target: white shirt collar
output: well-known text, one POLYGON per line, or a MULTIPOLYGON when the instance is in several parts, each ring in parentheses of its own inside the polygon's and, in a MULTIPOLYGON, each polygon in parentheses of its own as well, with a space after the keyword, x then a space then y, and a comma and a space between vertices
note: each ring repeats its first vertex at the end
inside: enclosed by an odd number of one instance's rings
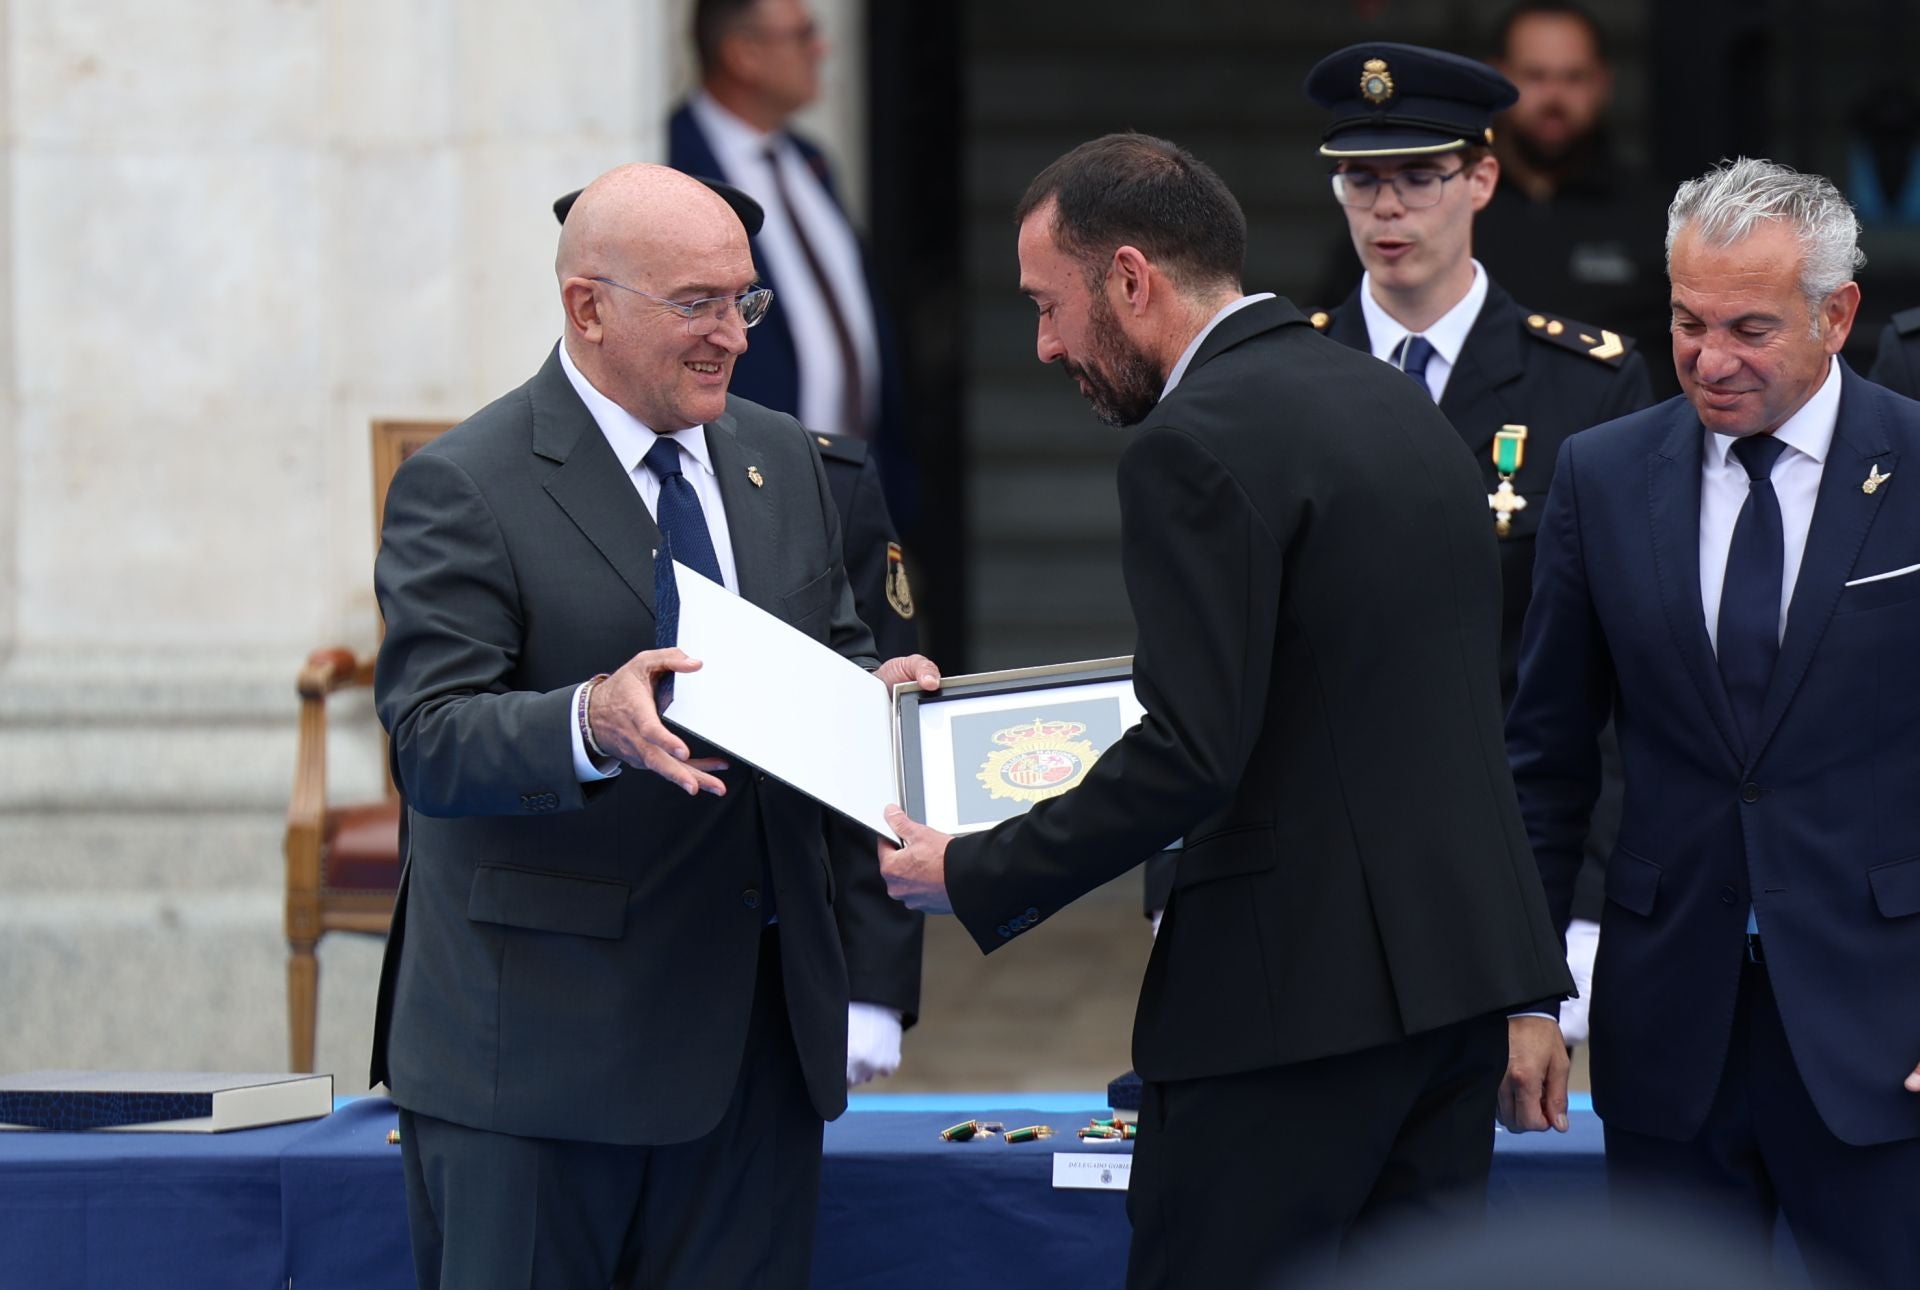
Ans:
MULTIPOLYGON (((1422 333, 1449 367, 1455 365, 1488 294, 1488 275, 1477 260, 1471 260, 1474 275, 1467 294, 1422 333)), ((1371 292, 1371 276, 1363 274, 1360 297, 1372 354, 1384 361, 1389 361, 1411 329, 1392 317, 1371 292)))
POLYGON ((725 108, 703 88, 695 92, 689 99, 689 111, 713 148, 723 169, 735 169, 729 164, 744 160, 758 161, 764 158, 766 151, 780 142, 781 134, 761 130, 725 108))
MULTIPOLYGON (((1775 438, 1817 462, 1824 462, 1835 431, 1843 381, 1839 376, 1837 358, 1830 358, 1828 372, 1821 385, 1796 412, 1773 433, 1775 438)), ((1737 436, 1709 432, 1705 437, 1707 461, 1711 468, 1725 468, 1737 436)))
MULTIPOLYGON (((597 389, 577 368, 563 340, 558 347, 559 361, 569 381, 587 408, 623 467, 630 475, 637 469, 660 435, 597 389)), ((715 475, 702 426, 694 426, 668 435, 690 454, 708 476, 715 475)))
POLYGON ((1241 309, 1258 302, 1275 298, 1275 293, 1265 292, 1242 296, 1221 308, 1192 339, 1183 351, 1164 384, 1160 397, 1164 400, 1180 382, 1201 345, 1214 328, 1225 319, 1241 309))

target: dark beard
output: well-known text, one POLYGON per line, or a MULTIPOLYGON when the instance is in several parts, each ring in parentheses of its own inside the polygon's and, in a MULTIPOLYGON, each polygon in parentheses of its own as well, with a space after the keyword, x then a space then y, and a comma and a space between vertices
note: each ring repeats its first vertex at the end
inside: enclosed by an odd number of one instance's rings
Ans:
POLYGON ((1587 134, 1571 137, 1562 145, 1551 147, 1544 146, 1530 136, 1515 131, 1509 136, 1516 158, 1528 169, 1556 178, 1561 178, 1587 170, 1595 164, 1604 153, 1603 125, 1598 124, 1587 134))
POLYGON ((1157 405, 1165 378, 1147 354, 1127 338, 1103 295, 1095 293, 1088 316, 1093 343, 1086 367, 1069 362, 1061 364, 1068 376, 1083 382, 1092 411, 1101 422, 1114 427, 1132 426, 1144 420, 1157 405))

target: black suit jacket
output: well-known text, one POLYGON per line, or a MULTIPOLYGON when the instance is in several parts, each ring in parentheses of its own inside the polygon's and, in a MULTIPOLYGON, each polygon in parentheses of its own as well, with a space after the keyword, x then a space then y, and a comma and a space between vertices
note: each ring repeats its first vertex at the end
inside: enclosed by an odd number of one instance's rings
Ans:
MULTIPOLYGON (((807 798, 740 766, 724 774, 728 795, 691 797, 643 771, 583 786, 573 778, 570 727, 576 685, 652 645, 654 521, 554 355, 534 378, 414 455, 394 476, 375 581, 387 629, 376 672, 376 700, 410 810, 407 866, 383 972, 374 1069, 400 1105, 434 1117, 507 1134, 654 1145, 698 1138, 719 1121, 734 1086, 746 1033, 764 917, 759 888, 764 857, 777 890, 788 1011, 809 1093, 823 1118, 844 1109, 846 974, 831 910, 835 890, 821 809, 807 798)), ((812 439, 789 418, 734 398, 706 435, 723 494, 742 596, 859 662, 872 664, 872 638, 853 613, 830 492, 812 439)))
MULTIPOLYGON (((764 406, 797 414, 802 375, 789 320, 779 306, 779 288, 756 239, 751 248, 761 284, 775 290, 775 305, 749 335, 749 349, 737 359, 731 386, 734 392, 764 406)), ((884 305, 862 243, 862 266, 873 313, 880 364, 880 399, 869 435, 885 458, 888 491, 898 514, 911 525, 914 510, 911 483, 911 448, 906 421, 904 377, 884 305)), ((727 180, 710 143, 684 103, 671 114, 668 124, 668 165, 689 174, 727 180)), ((828 160, 820 148, 801 135, 788 131, 787 134, 838 208, 839 202, 828 160)))
MULTIPOLYGON (((1487 494, 1499 484, 1491 452, 1496 433, 1507 423, 1528 426, 1523 463, 1512 484, 1529 505, 1514 515, 1508 537, 1498 540, 1504 586, 1500 656, 1501 693, 1509 703, 1516 685, 1520 637, 1530 592, 1536 533, 1561 443, 1576 431, 1649 407, 1654 401, 1645 362, 1630 339, 1588 324, 1521 308, 1497 282, 1489 281, 1487 297, 1449 378, 1439 406, 1474 455, 1487 494)), ((1335 312, 1314 315, 1331 337, 1361 351, 1371 350, 1358 288, 1335 312)), ((1495 517, 1489 509, 1483 518, 1491 531, 1495 517)))
POLYGON ((1909 398, 1920 398, 1920 308, 1913 308, 1896 313, 1880 334, 1875 361, 1868 374, 1868 379, 1909 398))
POLYGON ((1151 1081, 1228 1074, 1372 1047, 1571 988, 1519 819, 1503 748, 1496 668, 1500 580, 1478 472, 1445 421, 1415 385, 1376 361, 1320 337, 1290 303, 1266 300, 1231 314, 1205 340, 1181 383, 1145 421, 1119 466, 1123 569, 1138 630, 1133 683, 1150 715, 1098 761, 1080 787, 988 832, 954 839, 947 853, 947 884, 957 915, 984 949, 991 951, 1176 838, 1186 838, 1171 901, 1146 974, 1133 1042, 1137 1070, 1151 1081))

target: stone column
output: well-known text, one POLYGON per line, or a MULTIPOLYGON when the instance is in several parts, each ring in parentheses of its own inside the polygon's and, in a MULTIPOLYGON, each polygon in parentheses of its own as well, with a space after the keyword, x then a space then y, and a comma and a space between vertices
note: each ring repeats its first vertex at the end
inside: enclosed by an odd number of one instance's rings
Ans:
MULTIPOLYGON (((295 672, 310 648, 375 643, 368 426, 370 416, 459 417, 532 375, 558 334, 550 199, 617 163, 658 156, 669 93, 670 0, 575 0, 549 5, 443 0, 225 0, 186 8, 120 0, 19 0, 0 9, 0 141, 0 516, 0 981, 0 1048, 11 1065, 278 1069, 285 1063, 280 834, 292 769, 295 672)), ((377 943, 336 935, 322 943, 320 1068, 363 1087, 377 943)), ((380 740, 365 700, 337 704, 332 775, 344 797, 380 791, 380 740)))

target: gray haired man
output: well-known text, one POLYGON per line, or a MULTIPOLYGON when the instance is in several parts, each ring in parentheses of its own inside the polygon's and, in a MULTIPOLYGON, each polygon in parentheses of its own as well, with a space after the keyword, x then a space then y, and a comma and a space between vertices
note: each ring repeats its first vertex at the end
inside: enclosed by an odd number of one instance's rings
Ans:
MULTIPOLYGON (((1668 213, 1673 357, 1685 396, 1571 437, 1562 449, 1542 523, 1508 742, 1523 814, 1553 913, 1563 929, 1600 771, 1595 741, 1610 714, 1617 724, 1626 799, 1611 863, 1591 1011, 1594 1102, 1605 1124, 1609 1184, 1618 1200, 1716 1221, 1760 1245, 1784 1213, 1819 1284, 1920 1286, 1920 918, 1920 544, 1920 487, 1902 476, 1920 461, 1920 407, 1859 378, 1838 359, 1859 308, 1857 219, 1830 181, 1744 158, 1681 186, 1668 213)), ((1510 1073, 1502 1104, 1510 1129, 1542 1129, 1558 1101, 1560 1036, 1551 1020, 1524 1016, 1510 1022, 1510 1073)))

